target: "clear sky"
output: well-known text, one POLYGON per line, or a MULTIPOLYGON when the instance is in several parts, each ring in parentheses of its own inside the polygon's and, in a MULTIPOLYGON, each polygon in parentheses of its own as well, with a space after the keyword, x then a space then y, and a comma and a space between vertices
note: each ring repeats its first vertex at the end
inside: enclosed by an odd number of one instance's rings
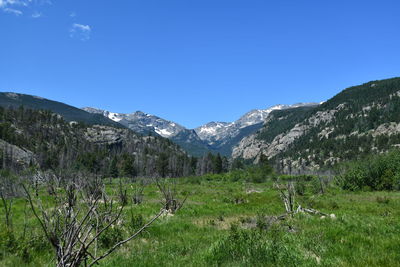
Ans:
POLYGON ((139 110, 175 121, 187 127, 195 127, 210 121, 233 121, 249 110, 264 108, 277 104, 290 104, 298 102, 317 102, 325 100, 347 87, 373 80, 400 76, 400 0, 378 0, 337 0, 333 1, 309 0, 124 0, 0 0, 0 91, 12 91, 36 95, 63 102, 79 107, 92 106, 116 112, 128 113, 139 110))

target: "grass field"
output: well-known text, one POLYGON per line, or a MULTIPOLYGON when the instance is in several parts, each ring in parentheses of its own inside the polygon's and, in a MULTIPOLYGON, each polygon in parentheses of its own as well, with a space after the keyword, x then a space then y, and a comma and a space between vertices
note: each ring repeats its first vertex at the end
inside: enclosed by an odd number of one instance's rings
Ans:
MULTIPOLYGON (((285 210, 278 191, 273 187, 273 182, 255 183, 217 181, 195 178, 178 180, 177 185, 178 190, 189 196, 183 208, 173 215, 160 218, 145 232, 99 263, 103 266, 282 266, 400 266, 400 192, 351 192, 343 191, 333 186, 327 188, 325 194, 314 194, 311 185, 306 184, 304 196, 296 196, 296 200, 305 207, 313 208, 325 213, 335 215, 323 218, 319 215, 299 214, 266 227, 266 223, 271 216, 284 214, 285 210)), ((4 207, 1 206, 0 266, 55 266, 53 251, 44 238, 31 212, 27 210, 29 220, 24 240, 17 242, 23 233, 25 201, 21 199, 16 199, 13 206, 13 226, 16 241, 10 241, 5 232, 4 207), (10 243, 22 243, 11 248, 10 243)), ((127 235, 131 226, 140 225, 141 219, 148 220, 160 210, 160 192, 152 185, 145 188, 144 202, 140 205, 130 205, 125 209, 123 235, 127 235)), ((111 195, 113 185, 106 188, 111 195)))

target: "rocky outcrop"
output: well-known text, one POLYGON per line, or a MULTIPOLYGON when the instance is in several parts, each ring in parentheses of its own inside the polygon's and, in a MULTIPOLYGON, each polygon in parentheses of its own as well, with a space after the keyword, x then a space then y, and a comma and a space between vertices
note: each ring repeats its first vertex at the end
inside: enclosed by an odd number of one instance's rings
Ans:
POLYGON ((368 132, 374 137, 381 135, 386 135, 390 136, 391 135, 400 133, 400 123, 391 122, 389 123, 385 123, 380 125, 375 129, 368 132))
POLYGON ((253 159, 257 158, 260 154, 260 151, 266 150, 268 148, 268 144, 263 141, 256 138, 256 134, 254 134, 244 138, 240 141, 238 145, 233 148, 232 157, 235 158, 253 159))
MULTIPOLYGON (((266 155, 269 158, 273 157, 284 151, 298 138, 307 133, 310 129, 319 125, 322 123, 327 123, 333 120, 335 113, 346 106, 342 104, 331 110, 323 111, 319 111, 301 123, 296 124, 293 128, 286 132, 278 134, 272 141, 271 144, 257 138, 257 133, 242 139, 239 143, 233 150, 232 157, 234 158, 255 159, 257 162, 257 157, 262 153, 266 155)), ((268 120, 274 120, 273 115, 268 120)), ((329 133, 324 133, 325 135, 329 133)))
POLYGON ((34 153, 28 150, 11 144, 5 141, 0 139, 0 149, 2 153, 3 160, 3 164, 8 164, 8 162, 12 162, 15 164, 17 164, 25 167, 32 163, 35 163, 36 161, 34 153))
POLYGON ((104 145, 104 144, 108 145, 112 145, 122 143, 127 137, 129 133, 129 131, 125 129, 120 129, 106 126, 96 125, 92 127, 88 127, 85 133, 85 138, 89 141, 96 144, 104 145))

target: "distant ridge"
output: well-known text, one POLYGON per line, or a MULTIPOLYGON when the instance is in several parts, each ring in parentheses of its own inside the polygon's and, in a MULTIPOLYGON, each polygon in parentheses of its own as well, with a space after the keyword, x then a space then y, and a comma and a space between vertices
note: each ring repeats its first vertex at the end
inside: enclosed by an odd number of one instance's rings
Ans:
POLYGON ((97 124, 102 125, 112 126, 120 128, 124 126, 112 120, 105 117, 100 114, 96 114, 90 113, 78 108, 59 102, 51 100, 36 96, 17 93, 11 92, 0 92, 0 106, 7 108, 11 107, 14 108, 18 108, 22 106, 26 108, 38 110, 49 110, 60 115, 67 121, 73 121, 82 122, 91 125, 97 124))

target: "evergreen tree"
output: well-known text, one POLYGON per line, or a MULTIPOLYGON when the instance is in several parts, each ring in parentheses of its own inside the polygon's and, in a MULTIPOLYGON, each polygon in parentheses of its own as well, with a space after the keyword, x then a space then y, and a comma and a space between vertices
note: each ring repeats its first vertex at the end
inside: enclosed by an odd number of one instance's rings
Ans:
POLYGON ((115 155, 111 161, 109 169, 109 173, 110 177, 115 178, 119 176, 119 173, 117 165, 117 157, 116 159, 115 155))
POLYGON ((165 153, 160 153, 160 154, 157 160, 157 170, 158 174, 162 177, 166 177, 168 173, 169 170, 168 169, 169 164, 168 159, 169 159, 167 154, 165 153))
POLYGON ((134 158, 128 154, 124 154, 122 158, 123 158, 122 162, 122 166, 121 168, 123 175, 128 177, 132 177, 136 176, 136 171, 134 167, 134 158))
POLYGON ((273 169, 269 163, 268 157, 262 153, 261 152, 260 158, 258 164, 260 167, 263 174, 264 175, 268 175, 272 173, 273 171, 273 169))
POLYGON ((223 170, 222 159, 219 153, 218 152, 217 156, 214 157, 214 173, 220 174, 223 170))

